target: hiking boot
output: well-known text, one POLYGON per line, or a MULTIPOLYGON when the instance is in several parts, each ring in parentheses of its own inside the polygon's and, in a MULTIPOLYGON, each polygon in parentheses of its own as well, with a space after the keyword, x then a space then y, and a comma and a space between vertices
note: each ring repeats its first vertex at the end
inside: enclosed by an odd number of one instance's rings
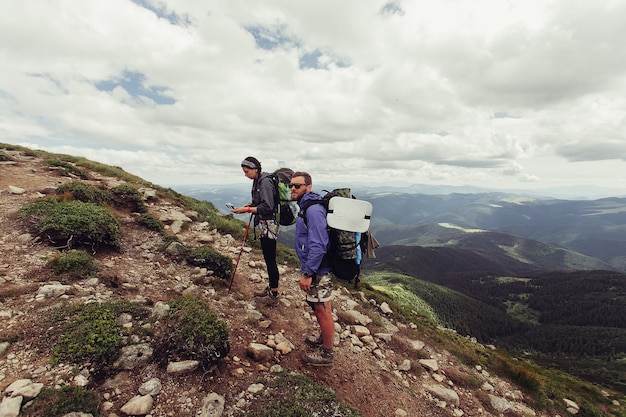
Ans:
POLYGON ((305 338, 304 342, 309 346, 315 348, 320 347, 322 344, 322 339, 321 335, 317 336, 310 335, 305 338))
POLYGON ((270 295, 271 292, 269 287, 265 287, 262 291, 254 292, 253 296, 254 295, 256 297, 265 297, 269 295, 270 295))
POLYGON ((278 296, 275 296, 271 294, 268 294, 263 301, 266 306, 274 307, 278 305, 279 304, 279 300, 278 296))
POLYGON ((320 347, 320 349, 310 353, 303 355, 302 359, 305 364, 313 366, 328 367, 333 365, 334 359, 333 352, 320 347))

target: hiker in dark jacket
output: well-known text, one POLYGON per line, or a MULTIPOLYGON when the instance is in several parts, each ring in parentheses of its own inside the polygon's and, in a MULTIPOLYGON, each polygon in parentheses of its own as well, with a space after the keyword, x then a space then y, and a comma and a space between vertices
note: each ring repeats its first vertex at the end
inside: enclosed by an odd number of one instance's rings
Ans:
POLYGON ((252 199, 250 203, 230 211, 237 214, 249 213, 254 216, 254 225, 255 235, 259 238, 269 278, 269 285, 261 291, 253 294, 258 297, 263 297, 266 305, 275 306, 279 303, 278 297, 279 275, 276 258, 277 239, 279 231, 279 225, 275 219, 277 198, 276 189, 274 182, 268 173, 262 171, 261 163, 255 158, 250 156, 246 158, 240 163, 245 176, 253 181, 251 193, 252 199))
POLYGON ((325 256, 329 246, 329 238, 326 219, 326 210, 322 204, 309 204, 313 201, 322 199, 319 195, 312 191, 312 183, 311 176, 305 172, 295 172, 289 185, 291 190, 291 199, 297 201, 302 214, 304 208, 306 219, 299 217, 296 222, 295 250, 301 263, 301 277, 299 281, 299 286, 306 294, 306 300, 313 310, 320 327, 320 336, 308 336, 305 340, 306 344, 317 349, 302 356, 303 363, 314 366, 331 366, 334 361, 333 351, 335 331, 331 305, 332 291, 331 271, 325 256))

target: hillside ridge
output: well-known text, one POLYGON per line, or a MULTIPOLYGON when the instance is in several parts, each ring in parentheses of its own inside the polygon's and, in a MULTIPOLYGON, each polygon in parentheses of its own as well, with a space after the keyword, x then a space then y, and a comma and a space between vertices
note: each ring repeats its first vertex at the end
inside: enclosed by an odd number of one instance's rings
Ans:
MULTIPOLYGON (((94 389, 100 396, 103 416, 127 415, 129 402, 138 396, 152 398, 151 407, 139 416, 208 415, 244 416, 249 408, 264 397, 258 382, 281 370, 306 376, 333 390, 341 401, 352 406, 364 417, 401 416, 501 416, 555 416, 554 412, 537 409, 521 388, 478 363, 464 364, 441 343, 449 332, 439 329, 425 334, 422 328, 403 321, 380 301, 348 288, 338 287, 333 305, 339 327, 336 336, 336 364, 330 369, 307 368, 299 359, 306 349, 302 339, 317 327, 297 285, 298 274, 291 266, 281 265, 281 304, 275 308, 266 307, 251 295, 266 283, 262 254, 246 244, 231 292, 223 281, 201 268, 173 262, 158 249, 163 239, 159 233, 139 227, 134 213, 116 212, 122 228, 122 248, 121 252, 103 251, 94 254, 99 268, 97 279, 84 280, 65 285, 51 280, 39 281, 44 263, 59 251, 36 240, 16 222, 19 208, 52 192, 61 184, 77 180, 109 187, 125 181, 90 171, 88 179, 79 179, 45 166, 43 156, 22 151, 6 150, 12 160, 0 162, 0 284, 3 289, 0 301, 0 325, 3 334, 20 335, 13 341, 0 340, 0 389, 3 395, 0 410, 6 410, 16 397, 13 383, 23 380, 46 387, 81 385, 94 389), (118 299, 126 299, 152 309, 180 295, 192 295, 206 301, 228 325, 231 344, 230 354, 211 370, 178 375, 152 362, 110 375, 104 380, 93 378, 90 364, 68 364, 50 365, 50 352, 41 352, 36 340, 46 335, 32 334, 32 330, 60 302, 84 303, 118 299), (270 359, 257 362, 249 352, 254 342, 269 347, 273 353, 270 359), (141 385, 156 379, 163 385, 158 394, 139 395, 141 385), (217 414, 206 401, 216 395, 223 401, 223 410, 217 414), (278 346, 284 338, 287 346, 278 346)), ((239 252, 241 242, 233 237, 219 233, 210 224, 194 220, 194 214, 180 204, 157 197, 147 200, 148 210, 167 224, 167 232, 189 245, 209 244, 234 260, 239 252), (181 228, 174 227, 175 219, 183 219, 181 228)), ((568 398, 560 398, 556 409, 578 412, 580 405, 568 398)), ((493 349, 459 337, 474 351, 493 349)), ((618 408, 617 400, 609 398, 606 402, 618 408)))

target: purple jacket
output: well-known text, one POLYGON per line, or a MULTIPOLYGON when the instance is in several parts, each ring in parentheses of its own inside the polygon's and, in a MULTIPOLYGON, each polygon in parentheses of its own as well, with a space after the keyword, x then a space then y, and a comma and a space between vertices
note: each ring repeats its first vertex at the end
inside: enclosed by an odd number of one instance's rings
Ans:
MULTIPOLYGON (((301 263, 301 272, 313 274, 326 274, 330 272, 330 268, 327 262, 322 262, 325 255, 329 247, 329 238, 327 229, 326 214, 326 209, 320 204, 312 204, 307 208, 305 213, 307 221, 306 225, 302 217, 298 217, 295 230, 296 234, 295 239, 295 247, 297 255, 301 263)), ((298 203, 301 209, 306 206, 308 202, 322 199, 317 193, 312 192, 304 195, 298 203)))

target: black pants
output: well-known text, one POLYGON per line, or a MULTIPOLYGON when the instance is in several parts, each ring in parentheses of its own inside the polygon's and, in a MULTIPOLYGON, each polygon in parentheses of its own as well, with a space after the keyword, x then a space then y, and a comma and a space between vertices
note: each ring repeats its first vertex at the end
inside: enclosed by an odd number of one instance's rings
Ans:
POLYGON ((277 240, 265 237, 261 237, 260 240, 262 250, 265 262, 267 266, 267 270, 269 277, 269 284, 270 288, 278 288, 279 280, 279 273, 277 265, 276 256, 277 240))

